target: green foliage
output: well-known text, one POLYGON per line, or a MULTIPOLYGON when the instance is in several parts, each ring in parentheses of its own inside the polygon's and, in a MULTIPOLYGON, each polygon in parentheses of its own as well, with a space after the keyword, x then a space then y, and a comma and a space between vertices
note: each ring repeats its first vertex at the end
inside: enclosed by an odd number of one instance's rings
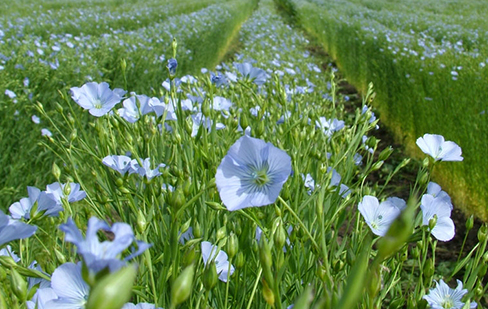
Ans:
POLYGON ((467 213, 472 213, 488 221, 488 209, 484 201, 488 200, 488 175, 485 168, 488 164, 488 158, 484 153, 484 146, 487 142, 488 123, 487 118, 488 103, 486 93, 488 47, 486 34, 488 29, 483 21, 487 12, 486 6, 481 7, 481 1, 375 1, 293 0, 300 24, 318 39, 350 81, 360 89, 366 92, 369 82, 373 82, 377 93, 376 105, 384 122, 394 132, 397 139, 405 143, 410 153, 419 156, 420 152, 415 144, 416 139, 426 133, 442 134, 447 140, 453 140, 461 146, 465 159, 462 165, 443 166, 436 171, 435 179, 452 192, 455 203, 467 213))

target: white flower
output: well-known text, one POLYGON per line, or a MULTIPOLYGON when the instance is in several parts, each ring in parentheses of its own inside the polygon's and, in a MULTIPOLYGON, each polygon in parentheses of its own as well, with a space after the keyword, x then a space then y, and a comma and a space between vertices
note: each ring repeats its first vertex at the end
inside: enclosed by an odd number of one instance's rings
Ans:
POLYGON ((416 143, 423 152, 433 157, 435 161, 461 161, 464 159, 461 155, 462 151, 460 147, 455 143, 451 141, 445 141, 443 136, 439 135, 431 134, 424 134, 424 136, 417 139, 416 143))
POLYGON ((214 261, 215 265, 217 269, 217 274, 219 275, 219 279, 224 282, 227 282, 228 278, 233 274, 235 269, 231 264, 229 269, 228 255, 224 251, 220 250, 214 245, 207 241, 202 241, 201 246, 202 258, 206 266, 209 261, 214 261))
POLYGON ((406 208, 406 203, 402 199, 396 198, 390 198, 380 204, 375 196, 363 196, 363 200, 359 203, 358 208, 364 219, 375 235, 384 236, 393 222, 400 213, 402 209, 406 208))
POLYGON ((437 223, 431 231, 432 235, 436 238, 441 241, 449 241, 454 237, 455 233, 455 228, 454 223, 450 217, 452 208, 451 204, 446 201, 444 197, 435 197, 429 194, 425 194, 422 198, 420 206, 423 214, 423 225, 429 225, 429 222, 436 214, 437 218, 437 223))
MULTIPOLYGON (((455 289, 451 289, 442 279, 438 282, 436 282, 436 286, 434 289, 430 289, 429 293, 423 297, 428 303, 431 308, 436 309, 459 309, 463 308, 464 304, 461 300, 464 295, 468 292, 466 289, 462 289, 462 282, 459 280, 457 280, 458 285, 455 289)), ((474 303, 470 303, 470 308, 476 308, 478 304, 474 303)))

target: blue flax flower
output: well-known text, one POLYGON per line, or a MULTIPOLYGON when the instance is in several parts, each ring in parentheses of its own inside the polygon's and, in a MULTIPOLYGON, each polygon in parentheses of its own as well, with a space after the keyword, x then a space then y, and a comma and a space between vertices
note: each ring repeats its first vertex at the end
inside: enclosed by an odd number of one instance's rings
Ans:
POLYGON ((107 268, 113 273, 125 265, 127 261, 140 254, 151 246, 143 241, 137 241, 138 247, 138 251, 122 259, 121 258, 122 252, 126 250, 135 240, 134 234, 131 227, 125 223, 116 223, 110 228, 104 221, 92 216, 89 220, 85 239, 71 218, 69 218, 66 224, 62 224, 59 228, 66 233, 65 240, 76 245, 79 254, 83 256, 83 260, 90 272, 95 274, 107 268), (100 242, 97 235, 99 230, 112 232, 114 236, 113 241, 106 241, 100 242))
POLYGON ((366 195, 360 203, 359 202, 358 208, 364 219, 375 235, 384 236, 393 222, 396 218, 406 206, 406 202, 398 198, 389 198, 380 204, 376 197, 366 195))
POLYGON ((81 270, 81 264, 65 263, 57 268, 53 273, 51 279, 51 287, 38 289, 32 300, 26 303, 29 309, 38 308, 46 308, 80 309, 84 308, 88 298, 90 289, 87 283, 82 279, 81 270))
POLYGON ((267 79, 267 75, 265 71, 262 69, 255 67, 250 63, 246 62, 247 63, 234 63, 234 65, 244 78, 248 79, 252 82, 253 82, 257 85, 261 85, 265 83, 267 79))
POLYGON ((216 271, 219 276, 219 280, 224 281, 222 282, 227 282, 229 277, 233 274, 235 269, 233 265, 229 265, 228 258, 227 254, 223 250, 218 250, 217 246, 213 245, 207 241, 203 241, 201 244, 201 249, 202 257, 205 267, 209 262, 213 261, 216 267, 216 271))
POLYGON ((443 136, 439 135, 431 134, 424 134, 424 136, 417 139, 416 143, 423 152, 433 157, 435 161, 462 161, 463 157, 461 156, 462 152, 461 148, 455 143, 451 141, 445 141, 443 136))
POLYGON ((452 209, 452 204, 446 200, 446 198, 442 196, 435 197, 429 194, 424 194, 422 198, 420 207, 422 211, 423 217, 423 225, 429 225, 429 221, 435 216, 437 217, 436 225, 434 227, 430 232, 436 238, 441 241, 448 241, 452 239, 455 235, 455 226, 453 221, 450 217, 452 209))
POLYGON ((265 143, 264 141, 244 135, 231 146, 227 154, 223 159, 217 170, 216 177, 216 184, 221 198, 228 210, 232 211, 248 207, 254 207, 268 205, 274 203, 277 198, 283 186, 291 172, 291 158, 286 152, 277 148, 270 143, 265 143))
MULTIPOLYGON (((430 308, 435 309, 445 309, 449 308, 454 309, 461 309, 465 304, 461 300, 464 295, 468 292, 467 290, 462 288, 463 286, 461 281, 457 280, 458 285, 457 285, 456 289, 451 289, 442 279, 438 282, 436 282, 436 286, 434 289, 430 289, 429 294, 422 297, 429 303, 430 308)), ((470 303, 470 308, 476 308, 478 304, 474 303, 470 303)))
POLYGON ((62 205, 62 200, 65 199, 71 203, 79 201, 86 197, 86 192, 80 189, 80 184, 74 183, 72 182, 68 184, 63 184, 56 182, 46 186, 46 193, 50 194, 55 200, 58 205, 62 205), (66 185, 69 185, 69 193, 66 197, 65 191, 66 193, 66 185))
POLYGON ((13 240, 27 238, 33 235, 37 231, 37 226, 32 226, 17 220, 12 219, 1 211, 0 212, 0 246, 13 240))
POLYGON ((31 219, 31 215, 36 216, 39 212, 46 216, 58 216, 59 212, 64 210, 62 206, 56 202, 55 196, 47 192, 42 192, 37 188, 28 186, 27 189, 29 197, 27 198, 23 198, 18 202, 13 203, 9 208, 12 218, 17 219, 23 218, 27 220, 31 219), (33 212, 33 208, 35 208, 35 213, 30 213, 33 212))
POLYGON ((132 303, 127 303, 121 308, 124 309, 164 309, 160 307, 156 307, 154 304, 144 303, 139 303, 136 305, 132 303))
POLYGON ((121 89, 115 89, 112 91, 109 87, 108 83, 104 82, 99 84, 95 82, 89 82, 80 88, 76 87, 70 88, 73 100, 83 108, 88 109, 90 114, 97 117, 100 117, 106 114, 117 104, 121 101, 126 92, 121 89))

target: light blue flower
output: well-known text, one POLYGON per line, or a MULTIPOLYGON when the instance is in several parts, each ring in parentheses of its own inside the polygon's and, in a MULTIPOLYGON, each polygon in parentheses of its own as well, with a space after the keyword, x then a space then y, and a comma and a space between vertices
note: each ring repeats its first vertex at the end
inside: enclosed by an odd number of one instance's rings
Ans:
POLYGON ((455 235, 455 228, 454 223, 450 217, 452 209, 452 205, 447 202, 445 198, 441 196, 435 197, 429 194, 423 194, 420 207, 422 211, 423 217, 423 225, 429 225, 429 221, 435 216, 437 217, 437 221, 435 227, 431 230, 431 234, 436 238, 441 241, 448 241, 452 239, 455 235))
POLYGON ((150 180, 155 177, 159 176, 162 174, 159 170, 160 167, 164 167, 167 166, 163 163, 159 164, 155 169, 151 169, 150 164, 150 158, 145 158, 147 159, 143 159, 142 165, 142 167, 136 159, 131 160, 130 174, 131 173, 136 173, 143 177, 145 176, 148 180, 150 180))
POLYGON ((234 273, 234 266, 229 264, 227 255, 223 250, 218 250, 217 246, 213 245, 207 241, 203 241, 201 244, 201 248, 202 258, 205 266, 212 261, 214 262, 217 270, 217 274, 219 275, 219 279, 224 282, 227 282, 229 277, 234 273), (230 273, 229 270, 229 266, 230 266, 230 273))
POLYGON ((14 261, 16 263, 20 261, 20 259, 15 253, 12 249, 10 245, 8 245, 4 248, 0 249, 0 256, 6 256, 11 257, 14 261))
POLYGON ((424 136, 417 139, 416 143, 423 152, 433 157, 435 161, 462 161, 463 157, 461 156, 462 152, 461 148, 455 143, 451 141, 445 141, 443 136, 439 135, 431 134, 424 134, 424 136))
MULTIPOLYGON (((436 288, 430 289, 429 294, 422 297, 428 302, 429 307, 433 309, 461 309, 466 304, 461 301, 463 296, 468 292, 467 290, 462 288, 464 286, 460 280, 457 280, 457 285, 456 289, 451 289, 442 279, 438 282, 436 282, 436 288)), ((476 308, 478 304, 474 303, 470 303, 470 308, 476 308)))
POLYGON ((262 69, 255 67, 251 64, 251 63, 248 62, 244 63, 234 63, 234 65, 244 78, 248 79, 252 82, 253 82, 257 85, 261 85, 265 83, 267 79, 267 75, 265 71, 262 69))
POLYGON ((106 114, 117 104, 121 101, 126 92, 121 89, 115 89, 112 91, 109 87, 108 83, 104 82, 99 84, 95 82, 91 82, 84 84, 81 88, 75 87, 70 88, 73 100, 83 108, 88 109, 90 114, 97 117, 100 117, 106 114))
POLYGON ((0 212, 0 246, 13 240, 27 238, 33 235, 37 231, 37 226, 32 226, 17 220, 12 219, 1 211, 0 212))
MULTIPOLYGON (((87 283, 83 280, 81 272, 81 264, 65 263, 57 268, 53 273, 51 277, 51 289, 57 297, 53 299, 49 300, 44 303, 44 308, 80 309, 85 308, 85 305, 88 299, 90 289, 87 283)), ((43 293, 48 293, 48 290, 43 293)), ((52 293, 49 297, 53 296, 52 293)), ((44 288, 39 290, 45 290, 44 288)))
POLYGON ((136 102, 136 98, 135 96, 131 96, 131 97, 124 100, 123 103, 123 108, 118 109, 118 114, 124 119, 130 123, 134 123, 139 120, 140 116, 139 109, 136 102))
POLYGON ((326 136, 330 137, 333 133, 338 131, 342 129, 345 125, 344 121, 336 119, 330 119, 330 120, 324 117, 319 117, 319 118, 316 122, 316 126, 321 129, 326 136))
POLYGON ((438 184, 430 181, 427 187, 427 194, 429 194, 435 197, 439 197, 444 199, 451 207, 451 209, 453 208, 450 196, 444 191, 442 189, 438 184))
POLYGON ((150 245, 141 241, 137 241, 138 246, 138 250, 125 258, 121 259, 122 254, 135 240, 134 234, 131 227, 125 223, 116 223, 111 227, 104 222, 95 217, 91 217, 88 222, 88 226, 85 239, 70 217, 66 224, 62 224, 59 228, 65 232, 65 241, 73 243, 77 248, 78 252, 83 258, 84 262, 91 273, 95 274, 108 267, 112 273, 125 265, 127 261, 140 254, 150 247, 150 245), (100 229, 114 234, 113 241, 106 241, 100 242, 97 234, 100 229))
POLYGON ((64 184, 58 183, 60 182, 56 182, 46 186, 46 192, 52 196, 53 196, 58 205, 62 205, 62 200, 65 199, 71 203, 79 201, 86 197, 86 192, 80 189, 80 184, 74 183, 64 184), (66 189, 66 185, 69 185, 69 193, 67 197, 65 193, 66 189))
POLYGON ((402 200, 398 198, 390 198, 380 204, 377 198, 373 196, 366 195, 358 205, 358 209, 366 222, 374 234, 380 236, 384 236, 395 219, 400 214, 402 209, 406 208, 406 203, 402 200))
POLYGON ((113 155, 109 156, 106 156, 102 161, 103 164, 117 171, 123 176, 131 167, 131 158, 127 156, 123 155, 113 155))
POLYGON ((226 77, 220 72, 215 73, 211 72, 210 73, 210 79, 212 83, 216 85, 216 87, 219 87, 228 83, 226 77))
POLYGON ((60 211, 63 211, 61 204, 57 204, 56 199, 54 195, 47 192, 42 192, 37 188, 28 186, 27 188, 29 197, 27 198, 23 198, 18 202, 13 203, 9 208, 12 218, 17 219, 23 218, 27 220, 31 219, 31 215, 37 215, 39 212, 46 216, 58 216, 60 211), (31 213, 34 206, 38 206, 35 209, 35 213, 31 213))
POLYGON ((264 141, 244 135, 235 142, 230 148, 227 154, 223 159, 217 170, 216 177, 216 184, 221 198, 228 210, 232 211, 248 207, 256 207, 271 204, 275 202, 283 186, 291 172, 291 158, 286 152, 277 148, 270 143, 265 143, 264 141))

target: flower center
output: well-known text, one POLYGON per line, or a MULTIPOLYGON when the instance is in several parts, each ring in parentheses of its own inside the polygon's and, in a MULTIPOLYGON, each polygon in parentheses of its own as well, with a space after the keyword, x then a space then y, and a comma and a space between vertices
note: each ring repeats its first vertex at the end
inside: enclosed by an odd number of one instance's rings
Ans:
POLYGON ((270 180, 267 174, 267 168, 263 168, 259 170, 254 170, 251 174, 252 179, 256 185, 260 186, 261 187, 267 184, 270 180))
POLYGON ((102 101, 101 103, 100 99, 95 99, 94 103, 93 101, 93 106, 97 109, 101 109, 102 107, 102 101))
POLYGON ((454 306, 453 302, 450 295, 448 294, 447 294, 441 303, 442 308, 448 309, 449 308, 453 308, 454 306))

